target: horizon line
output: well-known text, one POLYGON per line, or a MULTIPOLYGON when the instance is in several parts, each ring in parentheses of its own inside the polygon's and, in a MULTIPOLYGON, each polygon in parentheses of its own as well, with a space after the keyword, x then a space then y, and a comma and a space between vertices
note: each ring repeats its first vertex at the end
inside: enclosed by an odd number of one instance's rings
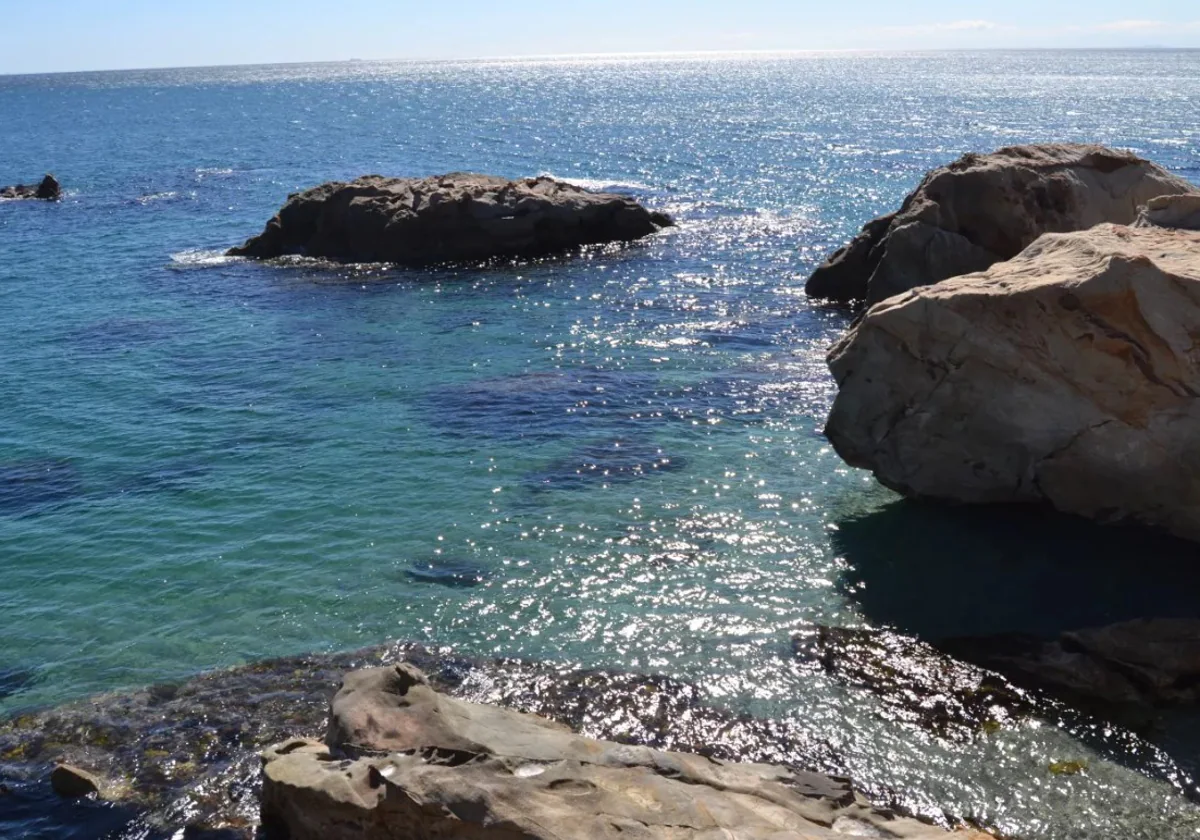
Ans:
POLYGON ((126 73, 164 71, 237 69, 241 68, 360 64, 437 64, 511 62, 660 59, 667 60, 689 57, 750 57, 852 54, 909 54, 1007 52, 1168 52, 1200 51, 1200 46, 1147 45, 1127 46, 1017 47, 1013 46, 913 48, 810 48, 723 50, 687 50, 504 55, 466 57, 382 58, 358 58, 185 65, 161 65, 25 72, 0 72, 0 78, 81 75, 100 73, 126 73))

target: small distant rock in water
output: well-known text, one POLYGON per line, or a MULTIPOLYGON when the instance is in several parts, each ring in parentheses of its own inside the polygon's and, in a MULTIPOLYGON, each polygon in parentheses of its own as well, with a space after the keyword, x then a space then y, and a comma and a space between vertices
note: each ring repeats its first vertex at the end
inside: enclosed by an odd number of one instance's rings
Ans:
POLYGON ((454 588, 471 588, 485 583, 489 577, 488 572, 466 560, 458 558, 442 558, 438 557, 413 563, 404 572, 405 577, 416 582, 434 584, 454 588))
POLYGON ((466 173, 453 173, 421 179, 405 179, 368 175, 351 182, 332 182, 292 195, 262 233, 228 252, 231 257, 274 258, 297 255, 346 262, 384 262, 415 266, 455 262, 477 262, 497 258, 534 258, 564 252, 583 246, 640 239, 674 223, 666 214, 650 211, 631 198, 619 194, 594 192, 545 176, 512 181, 498 177, 466 173))
POLYGON ((20 184, 12 186, 0 187, 0 199, 33 199, 49 201, 58 201, 62 195, 61 185, 52 174, 48 174, 36 185, 28 185, 20 184))
POLYGON ((50 782, 55 792, 65 798, 78 798, 99 793, 101 786, 100 780, 90 773, 72 765, 66 764, 58 764, 50 774, 50 782))
POLYGON ((686 460, 671 456, 655 444, 633 440, 619 439, 586 445, 573 454, 532 475, 529 482, 535 487, 569 489, 585 486, 595 481, 608 482, 629 481, 652 474, 677 470, 686 466, 686 460))
POLYGON ((69 461, 52 459, 0 464, 0 514, 17 515, 32 513, 69 500, 80 493, 82 483, 77 469, 69 461))

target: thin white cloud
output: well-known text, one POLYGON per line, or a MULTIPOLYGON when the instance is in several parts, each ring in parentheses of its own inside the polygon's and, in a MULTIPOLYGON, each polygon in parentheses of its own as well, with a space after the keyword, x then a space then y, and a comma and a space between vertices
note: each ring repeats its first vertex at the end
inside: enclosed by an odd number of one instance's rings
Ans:
POLYGON ((1012 28, 987 20, 959 20, 955 21, 881 27, 874 31, 891 35, 908 35, 937 34, 961 32, 981 32, 1008 29, 1012 28))
POLYGON ((1086 31, 1117 32, 1130 32, 1151 31, 1165 29, 1170 25, 1165 22, 1157 20, 1144 20, 1133 19, 1129 20, 1121 20, 1098 24, 1088 27, 1080 27, 1086 31))

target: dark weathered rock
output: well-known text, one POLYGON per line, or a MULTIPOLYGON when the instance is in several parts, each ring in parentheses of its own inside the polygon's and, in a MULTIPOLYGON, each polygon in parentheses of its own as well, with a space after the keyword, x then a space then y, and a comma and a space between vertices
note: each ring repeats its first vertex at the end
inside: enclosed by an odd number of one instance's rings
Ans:
POLYGON ((422 179, 400 179, 371 175, 348 182, 330 182, 291 196, 261 234, 230 250, 229 255, 262 258, 298 255, 348 262, 386 262, 409 265, 483 261, 494 258, 534 258, 588 245, 638 239, 672 224, 666 214, 651 212, 627 196, 594 192, 544 176, 514 181, 486 175, 453 173, 422 179))
MULTIPOLYGON (((640 840, 736 837, 745 840, 815 840, 851 835, 934 840, 949 832, 873 809, 844 780, 762 764, 739 764, 586 738, 546 719, 506 709, 461 701, 435 692, 421 672, 407 663, 349 674, 333 702, 326 742, 291 740, 264 751, 263 827, 290 840, 369 840, 400 837, 517 840, 620 837, 640 840)), ((963 838, 986 836, 964 830, 963 838)))
POLYGON ((1093 145, 1049 144, 1009 147, 990 154, 968 154, 953 163, 931 171, 897 211, 867 223, 860 234, 817 269, 805 286, 809 296, 843 302, 864 300, 871 304, 916 287, 985 269, 995 263, 1012 258, 1044 233, 1085 230, 1103 222, 1129 224, 1135 221, 1141 206, 1160 196, 1200 192, 1200 188, 1131 153, 1093 145))
POLYGON ((61 199, 62 187, 53 175, 47 174, 38 185, 27 185, 19 184, 14 186, 0 187, 0 199, 33 199, 55 201, 61 199))
POLYGON ((100 780, 89 772, 68 764, 58 764, 50 774, 50 781, 54 791, 64 798, 77 798, 99 793, 101 786, 100 780))

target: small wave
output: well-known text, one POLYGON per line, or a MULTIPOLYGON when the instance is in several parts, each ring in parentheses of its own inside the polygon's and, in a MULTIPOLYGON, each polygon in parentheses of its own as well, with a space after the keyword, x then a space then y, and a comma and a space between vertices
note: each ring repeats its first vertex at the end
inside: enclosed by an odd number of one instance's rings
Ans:
POLYGON ((170 255, 172 267, 177 268, 204 268, 220 266, 242 261, 245 258, 230 256, 221 250, 191 249, 170 255))
POLYGON ((194 172, 196 180, 201 181, 212 178, 220 178, 232 176, 235 170, 231 168, 196 168, 194 172))
POLYGON ((168 201, 176 199, 180 197, 179 193, 175 191, 164 192, 144 195, 137 197, 134 201, 139 204, 144 206, 153 203, 163 201, 168 201))
POLYGON ((584 189, 596 191, 616 190, 639 191, 654 191, 653 187, 644 183, 611 179, 598 179, 567 177, 559 176, 549 172, 541 172, 538 177, 549 177, 584 189))

